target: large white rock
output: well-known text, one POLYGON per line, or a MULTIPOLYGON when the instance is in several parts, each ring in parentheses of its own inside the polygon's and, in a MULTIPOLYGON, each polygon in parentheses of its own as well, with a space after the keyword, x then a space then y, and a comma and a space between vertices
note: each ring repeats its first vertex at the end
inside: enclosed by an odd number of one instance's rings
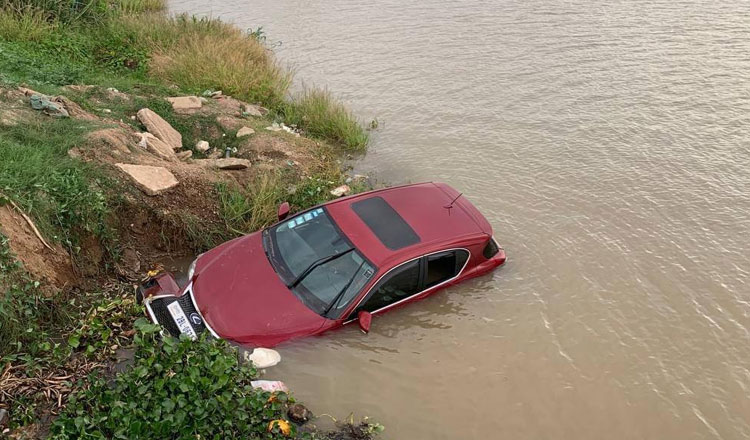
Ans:
POLYGON ((170 97, 166 98, 172 105, 173 109, 178 113, 192 113, 201 108, 202 106, 202 102, 199 97, 193 96, 184 96, 180 97, 170 97))
POLYGON ((245 159, 237 158, 220 158, 214 160, 215 166, 223 170, 240 170, 248 168, 250 165, 250 161, 245 159))
POLYGON ((195 148, 198 151, 204 153, 210 149, 210 147, 209 142, 208 142, 204 140, 201 140, 196 143, 195 148))
POLYGON ((139 145, 145 142, 146 149, 150 152, 165 160, 174 160, 176 156, 174 150, 166 143, 156 137, 150 133, 145 132, 140 134, 142 138, 141 142, 139 142, 139 145))
POLYGON ((129 176, 136 186, 149 196, 154 196, 174 187, 179 183, 175 177, 170 171, 163 167, 150 166, 118 163, 114 164, 127 175, 129 176))
POLYGON ((169 145, 173 150, 182 149, 182 135, 167 122, 157 114, 148 108, 144 108, 137 112, 137 116, 147 129, 152 134, 169 145))
POLYGON ((241 128, 237 131, 236 136, 238 138, 251 135, 255 133, 255 130, 246 126, 241 128))
POLYGON ((347 195, 351 190, 349 186, 347 185, 342 185, 330 191, 330 194, 334 196, 335 197, 341 197, 347 195))

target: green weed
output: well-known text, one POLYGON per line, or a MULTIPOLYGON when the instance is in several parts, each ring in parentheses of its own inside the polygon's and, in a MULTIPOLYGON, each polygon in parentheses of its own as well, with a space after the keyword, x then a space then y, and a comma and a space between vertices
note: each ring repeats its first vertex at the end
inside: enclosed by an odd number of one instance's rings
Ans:
POLYGON ((364 151, 370 137, 349 110, 333 97, 327 90, 309 89, 303 92, 292 101, 285 104, 282 108, 286 123, 296 125, 302 128, 311 136, 330 140, 343 146, 349 151, 358 152, 364 151))
MULTIPOLYGON (((135 322, 138 329, 135 339, 137 350, 132 368, 116 377, 112 384, 98 374, 88 378, 89 384, 70 398, 67 408, 53 424, 51 439, 81 438, 119 438, 140 439, 163 438, 241 438, 283 439, 278 427, 268 430, 270 421, 283 418, 283 410, 289 398, 283 393, 270 394, 251 388, 250 381, 257 374, 253 368, 239 364, 236 355, 226 342, 204 338, 200 340, 165 338, 160 343, 157 339, 158 328, 142 318, 135 322)), ((312 438, 308 433, 300 438, 312 438)))

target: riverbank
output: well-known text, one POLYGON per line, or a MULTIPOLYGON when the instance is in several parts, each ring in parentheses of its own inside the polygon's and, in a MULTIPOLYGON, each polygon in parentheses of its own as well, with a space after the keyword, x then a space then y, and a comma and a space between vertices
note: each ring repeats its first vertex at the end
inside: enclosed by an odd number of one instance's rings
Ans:
MULTIPOLYGON (((331 190, 346 184, 351 192, 366 189, 367 183, 344 172, 339 158, 365 150, 368 135, 355 118, 326 91, 308 90, 292 98, 287 94, 292 75, 281 67, 266 46, 261 32, 246 34, 220 21, 164 16, 162 2, 151 0, 89 1, 48 3, 28 0, 11 2, 0 10, 0 221, 0 408, 2 428, 15 437, 45 437, 50 433, 59 438, 84 435, 156 438, 174 428, 187 435, 325 438, 326 434, 282 422, 295 400, 287 395, 256 392, 248 385, 256 371, 237 365, 236 357, 221 344, 171 343, 156 347, 152 326, 136 319, 143 314, 131 296, 133 286, 168 257, 197 254, 219 243, 273 222, 278 203, 288 201, 298 210, 335 197, 331 190), (134 352, 134 367, 116 377, 112 367, 125 348, 134 352), (180 359, 193 358, 189 371, 180 359)), ((346 427, 354 438, 369 438, 379 427, 365 422, 346 427)))

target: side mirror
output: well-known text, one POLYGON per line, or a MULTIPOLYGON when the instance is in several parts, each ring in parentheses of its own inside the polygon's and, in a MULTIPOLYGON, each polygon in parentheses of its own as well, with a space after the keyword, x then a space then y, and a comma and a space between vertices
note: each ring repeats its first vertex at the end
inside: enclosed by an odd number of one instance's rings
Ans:
POLYGON ((289 215, 290 211, 290 206, 288 202, 284 202, 279 206, 278 211, 278 219, 279 221, 283 220, 289 215))
POLYGON ((359 326, 363 333, 367 334, 370 330, 371 325, 372 317, 371 313, 363 310, 358 313, 358 322, 359 326))

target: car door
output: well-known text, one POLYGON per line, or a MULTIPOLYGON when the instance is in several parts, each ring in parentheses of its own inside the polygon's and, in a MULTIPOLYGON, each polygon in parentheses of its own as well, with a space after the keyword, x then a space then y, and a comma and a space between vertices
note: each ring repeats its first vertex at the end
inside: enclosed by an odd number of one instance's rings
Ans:
POLYGON ((354 310, 349 316, 348 320, 356 319, 359 312, 363 310, 374 313, 389 307, 395 304, 413 297, 427 290, 437 286, 456 277, 464 267, 469 257, 469 252, 464 249, 454 249, 431 254, 407 262, 390 271, 373 287, 365 298, 354 310))
POLYGON ((373 313, 383 309, 398 302, 406 299, 419 293, 421 289, 421 272, 422 268, 421 259, 416 259, 405 263, 392 270, 387 274, 373 287, 365 298, 354 310, 350 315, 348 319, 355 319, 360 311, 364 310, 373 313))

